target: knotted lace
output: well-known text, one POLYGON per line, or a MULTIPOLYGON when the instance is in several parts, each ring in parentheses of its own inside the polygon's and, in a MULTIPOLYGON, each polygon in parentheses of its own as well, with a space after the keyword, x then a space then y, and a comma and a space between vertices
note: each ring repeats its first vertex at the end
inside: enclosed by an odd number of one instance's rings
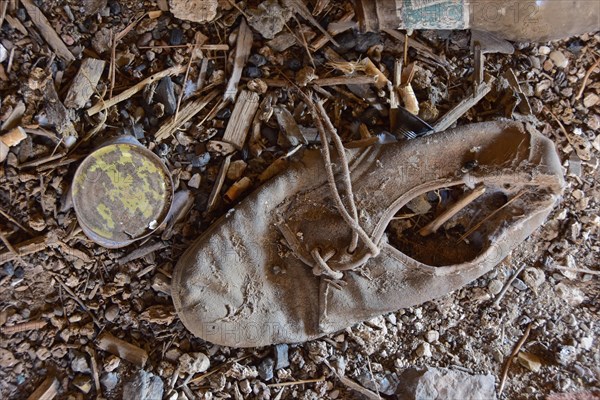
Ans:
MULTIPOLYGON (((378 247, 360 225, 351 182, 349 165, 342 142, 328 116, 321 101, 317 98, 316 104, 309 96, 302 93, 314 116, 314 120, 319 133, 327 179, 335 204, 341 216, 348 225, 352 231, 352 237, 348 249, 349 253, 354 253, 357 248, 359 238, 367 246, 370 257, 376 257, 380 251, 378 247), (336 184, 329 146, 328 136, 333 143, 340 160, 342 173, 341 178, 342 184, 347 195, 348 209, 344 203, 336 184)), ((333 270, 326 262, 336 253, 321 254, 320 248, 316 248, 311 251, 311 255, 314 261, 313 272, 317 275, 326 275, 334 279, 340 279, 344 276, 342 272, 333 270)))

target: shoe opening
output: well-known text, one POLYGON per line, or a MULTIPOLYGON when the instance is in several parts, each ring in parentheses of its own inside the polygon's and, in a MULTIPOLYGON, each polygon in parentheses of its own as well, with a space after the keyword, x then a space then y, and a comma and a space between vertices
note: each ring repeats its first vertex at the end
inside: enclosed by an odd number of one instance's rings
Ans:
POLYGON ((481 186, 474 188, 461 185, 434 190, 413 198, 396 213, 386 230, 389 243, 404 254, 426 265, 440 267, 465 263, 473 260, 489 248, 502 230, 535 210, 536 204, 549 197, 538 187, 523 187, 515 188, 507 184, 502 187, 491 187, 481 186))

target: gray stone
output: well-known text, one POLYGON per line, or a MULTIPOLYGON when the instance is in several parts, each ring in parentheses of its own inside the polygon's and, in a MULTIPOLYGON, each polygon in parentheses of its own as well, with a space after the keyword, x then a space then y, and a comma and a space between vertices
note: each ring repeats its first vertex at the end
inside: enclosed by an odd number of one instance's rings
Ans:
POLYGON ((276 370, 289 367, 290 363, 289 364, 289 359, 288 350, 289 348, 287 344, 279 344, 275 346, 275 357, 276 363, 275 368, 276 370))
POLYGON ((124 384, 123 393, 123 398, 131 400, 153 400, 162 399, 163 395, 163 381, 157 376, 143 370, 139 370, 131 379, 131 380, 124 384))
POLYGON ((265 381, 269 381, 274 378, 273 377, 274 360, 271 358, 264 358, 266 359, 262 360, 258 366, 257 370, 260 377, 262 379, 265 381))
POLYGON ((173 82, 170 76, 162 78, 159 84, 156 89, 155 96, 156 101, 161 102, 164 106, 166 115, 172 115, 175 113, 177 105, 177 99, 175 94, 175 90, 173 82))
POLYGON ((73 352, 73 357, 71 361, 71 369, 75 372, 82 373, 86 374, 91 372, 88 362, 84 354, 80 352, 76 351, 73 352))
POLYGON ((517 278, 510 284, 516 289, 520 291, 525 291, 529 288, 527 286, 521 279, 517 278))
POLYGON ((117 373, 113 372, 103 373, 100 379, 100 381, 104 390, 108 392, 112 391, 117 385, 119 380, 119 376, 117 373))
POLYGON ((431 368, 421 369, 411 368, 403 371, 399 378, 401 383, 397 392, 398 399, 405 400, 441 400, 450 399, 473 400, 496 400, 495 383, 495 378, 492 374, 482 375, 471 375, 465 372, 452 370, 441 368, 431 368))
POLYGON ((557 362, 562 365, 565 366, 572 364, 576 359, 577 355, 577 349, 573 346, 563 346, 560 350, 556 355, 557 362))
POLYGON ((357 381, 363 386, 368 389, 386 395, 392 395, 396 393, 398 386, 400 382, 396 374, 392 373, 384 374, 377 374, 371 375, 370 371, 366 371, 365 373, 357 377, 357 381))

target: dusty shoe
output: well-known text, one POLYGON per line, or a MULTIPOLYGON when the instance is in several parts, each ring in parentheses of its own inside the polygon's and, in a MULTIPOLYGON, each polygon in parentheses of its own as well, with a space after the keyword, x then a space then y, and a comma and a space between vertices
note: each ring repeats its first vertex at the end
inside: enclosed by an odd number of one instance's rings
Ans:
MULTIPOLYGON (((243 347, 306 341, 337 331, 370 318, 442 296, 465 285, 490 270, 544 221, 558 200, 563 187, 560 163, 552 142, 518 122, 493 122, 466 126, 409 142, 377 146, 347 153, 348 165, 341 156, 324 163, 319 150, 309 150, 285 172, 264 185, 216 223, 193 244, 179 261, 173 274, 172 294, 177 312, 185 326, 197 336, 220 345, 243 347), (435 225, 444 219, 449 220, 437 230, 435 225)), ((325 148, 325 159, 331 156, 325 148)))

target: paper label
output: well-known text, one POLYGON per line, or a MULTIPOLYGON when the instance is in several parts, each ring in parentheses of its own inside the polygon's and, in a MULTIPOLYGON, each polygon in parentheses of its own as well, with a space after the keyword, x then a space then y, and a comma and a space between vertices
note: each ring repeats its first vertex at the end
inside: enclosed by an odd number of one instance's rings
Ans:
POLYGON ((401 21, 400 29, 464 29, 468 28, 469 23, 468 5, 466 0, 396 0, 398 7, 398 16, 401 21))

